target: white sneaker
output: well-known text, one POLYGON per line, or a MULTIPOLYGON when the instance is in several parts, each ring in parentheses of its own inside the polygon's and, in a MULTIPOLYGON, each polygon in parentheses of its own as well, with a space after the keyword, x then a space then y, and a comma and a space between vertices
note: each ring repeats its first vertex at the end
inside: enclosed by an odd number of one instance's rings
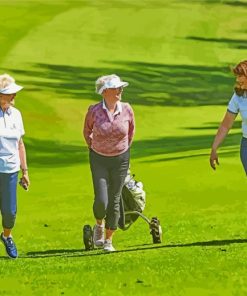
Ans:
POLYGON ((104 225, 100 225, 96 224, 93 229, 93 241, 95 246, 98 247, 103 247, 104 243, 104 225))
POLYGON ((115 249, 112 244, 112 241, 108 239, 106 239, 104 243, 103 250, 107 252, 114 252, 115 250, 115 249))

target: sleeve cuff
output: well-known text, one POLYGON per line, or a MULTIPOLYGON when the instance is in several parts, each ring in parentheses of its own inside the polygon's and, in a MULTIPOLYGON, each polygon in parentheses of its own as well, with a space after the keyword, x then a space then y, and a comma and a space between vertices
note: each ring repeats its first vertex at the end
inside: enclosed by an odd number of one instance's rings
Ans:
POLYGON ((227 110, 228 112, 234 114, 238 114, 238 112, 234 112, 228 109, 227 110))

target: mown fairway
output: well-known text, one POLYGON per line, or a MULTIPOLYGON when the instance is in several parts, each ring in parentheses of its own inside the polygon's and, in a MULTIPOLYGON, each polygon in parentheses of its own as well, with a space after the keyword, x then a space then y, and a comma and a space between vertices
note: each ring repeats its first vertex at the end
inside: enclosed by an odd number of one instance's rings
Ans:
POLYGON ((18 217, 14 235, 21 256, 15 261, 6 259, 2 245, 0 249, 0 295, 115 295, 247 295, 247 224, 246 179, 239 160, 240 124, 238 120, 220 151, 220 166, 215 173, 209 166, 209 155, 211 143, 232 92, 234 80, 228 67, 246 58, 247 1, 228 1, 108 0, 94 1, 0 0, 1 15, 0 52, 0 71, 12 74, 25 88, 16 98, 16 107, 22 111, 26 132, 25 140, 32 184, 28 193, 18 188, 18 217), (163 244, 153 246, 147 223, 140 219, 126 232, 119 230, 115 235, 114 244, 119 252, 104 255, 101 251, 84 252, 82 241, 82 228, 84 224, 93 224, 92 204, 93 193, 86 146, 81 135, 82 122, 88 106, 101 99, 94 92, 94 81, 99 75, 115 73, 131 83, 125 90, 123 98, 131 103, 135 111, 137 128, 132 154, 131 168, 137 179, 143 181, 147 194, 147 205, 144 214, 149 217, 158 216, 163 227, 163 244))

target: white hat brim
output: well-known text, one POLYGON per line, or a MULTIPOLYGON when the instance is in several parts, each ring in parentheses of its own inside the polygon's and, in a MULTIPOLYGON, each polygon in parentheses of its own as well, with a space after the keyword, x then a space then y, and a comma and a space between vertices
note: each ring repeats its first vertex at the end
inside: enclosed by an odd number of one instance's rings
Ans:
POLYGON ((13 83, 11 84, 7 87, 3 89, 0 89, 0 93, 5 94, 13 94, 18 92, 23 89, 23 87, 19 85, 15 84, 17 83, 13 83))
MULTIPOLYGON (((125 87, 129 85, 129 83, 127 82, 121 81, 118 83, 113 87, 110 88, 112 88, 125 87)), ((98 91, 98 94, 102 94, 102 92, 106 89, 108 89, 108 87, 104 86, 98 91)))
POLYGON ((121 81, 120 85, 117 87, 125 87, 129 85, 129 83, 127 82, 121 81))

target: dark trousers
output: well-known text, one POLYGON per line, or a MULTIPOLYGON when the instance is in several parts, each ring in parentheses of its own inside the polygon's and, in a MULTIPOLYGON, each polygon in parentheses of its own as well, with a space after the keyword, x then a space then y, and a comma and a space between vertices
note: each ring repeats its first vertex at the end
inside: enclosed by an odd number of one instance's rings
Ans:
POLYGON ((17 187, 18 172, 14 172, 16 173, 0 173, 0 206, 2 218, 2 224, 3 228, 12 229, 14 226, 16 217, 17 205, 17 199, 16 195, 17 187))
POLYGON ((117 229, 120 213, 120 201, 122 190, 129 166, 129 162, 130 154, 129 150, 120 155, 111 157, 103 156, 98 154, 92 150, 90 150, 89 156, 95 195, 94 201, 93 208, 94 215, 96 219, 101 220, 105 218, 106 225, 105 225, 107 229, 115 230, 117 229))
POLYGON ((246 174, 247 174, 247 138, 245 138, 243 137, 241 141, 240 154, 240 156, 242 163, 243 166, 246 174))

